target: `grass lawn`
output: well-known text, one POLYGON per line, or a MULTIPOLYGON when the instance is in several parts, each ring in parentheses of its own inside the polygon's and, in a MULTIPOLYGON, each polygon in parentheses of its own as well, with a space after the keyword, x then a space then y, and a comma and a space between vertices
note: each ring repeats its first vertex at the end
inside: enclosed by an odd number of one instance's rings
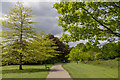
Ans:
POLYGON ((89 61, 88 64, 90 64, 102 66, 106 67, 107 66, 115 68, 118 68, 118 61, 112 60, 102 60, 100 61, 89 61))
POLYGON ((76 63, 68 63, 63 65, 64 69, 68 71, 72 78, 118 78, 118 68, 117 64, 115 68, 115 64, 113 68, 113 65, 112 67, 110 66, 106 66, 109 64, 105 65, 105 63, 103 66, 98 64, 99 65, 95 64, 97 65, 92 64, 88 63, 90 64, 86 64, 79 62, 78 64, 76 63))
MULTIPOLYGON (((46 70, 44 65, 23 65, 23 70, 19 70, 18 67, 19 69, 19 65, 12 65, 8 66, 3 66, 2 69, 2 78, 46 78, 46 77, 48 74, 49 70, 46 70)), ((53 65, 46 65, 50 67, 53 65)))

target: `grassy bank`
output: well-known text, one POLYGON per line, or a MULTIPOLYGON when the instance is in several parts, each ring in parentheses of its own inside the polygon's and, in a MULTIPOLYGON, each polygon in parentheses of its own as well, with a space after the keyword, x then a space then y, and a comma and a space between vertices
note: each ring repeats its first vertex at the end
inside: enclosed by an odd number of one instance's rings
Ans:
MULTIPOLYGON (((2 69, 2 77, 5 78, 46 78, 46 77, 48 74, 49 70, 46 70, 44 65, 23 65, 23 70, 19 70, 18 67, 19 69, 19 65, 11 65, 9 66, 3 66, 2 69)), ((48 65, 50 67, 53 65, 48 65)))
POLYGON ((68 63, 63 65, 64 69, 68 71, 72 78, 117 78, 118 76, 118 69, 117 62, 113 62, 112 61, 108 66, 109 61, 108 63, 106 62, 99 63, 97 62, 90 62, 86 64, 79 62, 78 64, 74 63, 68 63), (112 64, 114 64, 112 65, 109 65, 112 64), (115 64, 116 64, 115 66, 114 63, 115 64))

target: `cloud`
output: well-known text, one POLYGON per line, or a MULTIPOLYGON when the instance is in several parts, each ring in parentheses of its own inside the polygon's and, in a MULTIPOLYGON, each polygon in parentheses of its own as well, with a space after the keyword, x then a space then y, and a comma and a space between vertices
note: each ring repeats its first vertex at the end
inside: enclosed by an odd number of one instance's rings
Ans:
POLYGON ((103 40, 99 40, 100 45, 103 45, 109 43, 107 40, 101 41, 103 40))
POLYGON ((58 34, 54 35, 54 36, 59 38, 62 37, 62 33, 58 34))
MULTIPOLYGON (((31 7, 33 11, 31 12, 34 13, 34 18, 33 16, 32 21, 37 22, 39 23, 33 26, 35 27, 35 28, 40 30, 44 30, 46 34, 49 34, 50 33, 54 35, 59 34, 61 34, 62 30, 63 29, 59 26, 58 25, 58 20, 57 16, 60 16, 57 14, 57 10, 52 7, 52 5, 55 3, 51 2, 26 2, 25 0, 24 5, 26 7, 31 7)), ((3 13, 1 14, 7 14, 8 13, 10 8, 13 8, 13 5, 15 5, 15 2, 4 2, 2 3, 2 7, 3 13)))
POLYGON ((84 43, 84 44, 89 40, 81 40, 74 42, 70 42, 67 44, 71 46, 69 47, 74 47, 78 44, 80 43, 84 43))
MULTIPOLYGON (((71 46, 69 47, 74 47, 78 44, 80 43, 84 43, 84 44, 89 40, 79 40, 81 41, 71 42, 67 43, 71 46)), ((109 43, 106 39, 105 41, 99 40, 101 46, 105 44, 109 43)))

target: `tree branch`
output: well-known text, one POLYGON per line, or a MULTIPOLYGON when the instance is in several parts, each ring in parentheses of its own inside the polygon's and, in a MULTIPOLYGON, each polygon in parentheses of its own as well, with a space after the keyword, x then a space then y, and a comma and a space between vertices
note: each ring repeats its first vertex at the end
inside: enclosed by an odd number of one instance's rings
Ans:
POLYGON ((115 6, 117 7, 120 8, 120 5, 118 5, 114 2, 113 1, 114 5, 115 6))
POLYGON ((93 16, 91 16, 93 15, 89 13, 87 9, 86 11, 86 9, 82 7, 82 9, 83 9, 89 14, 90 14, 91 17, 101 25, 107 29, 109 32, 110 30, 110 33, 115 35, 119 37, 120 37, 120 33, 113 32, 112 30, 103 24, 99 21, 93 16))
MULTIPOLYGON (((111 11, 117 13, 119 11, 111 11)), ((108 6, 104 4, 104 7, 105 5, 108 9, 108 6)))

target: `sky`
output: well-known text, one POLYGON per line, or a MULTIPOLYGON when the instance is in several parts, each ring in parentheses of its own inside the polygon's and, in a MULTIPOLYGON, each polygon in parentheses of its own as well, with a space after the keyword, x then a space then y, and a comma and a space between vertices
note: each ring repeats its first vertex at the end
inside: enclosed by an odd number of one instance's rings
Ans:
MULTIPOLYGON (((53 8, 52 9, 52 5, 55 3, 49 2, 24 2, 24 6, 27 7, 31 7, 33 11, 31 12, 34 13, 32 20, 35 22, 39 22, 37 24, 33 25, 33 27, 39 29, 39 30, 43 30, 47 33, 46 34, 50 33, 54 35, 60 35, 61 33, 62 29, 59 25, 59 28, 57 24, 58 24, 58 17, 57 10, 53 8)), ((13 8, 15 3, 16 2, 3 2, 2 5, 2 15, 6 15, 9 11, 9 9, 13 8)))
MULTIPOLYGON (((38 30, 42 30, 45 31, 46 34, 50 34, 49 33, 55 36, 56 37, 60 38, 62 35, 62 27, 60 26, 58 26, 58 16, 60 16, 60 14, 58 14, 56 9, 54 7, 53 9, 53 4, 55 3, 54 1, 50 2, 50 1, 48 2, 47 0, 43 1, 41 0, 41 2, 37 0, 17 0, 13 1, 15 0, 10 1, 12 0, 6 1, 8 0, 3 1, 5 2, 2 1, 0 4, 1 6, 2 4, 2 11, 0 11, 0 14, 4 15, 3 16, 7 14, 12 7, 13 9, 16 2, 14 1, 21 1, 22 1, 25 7, 31 7, 32 9, 32 13, 34 13, 32 20, 39 23, 36 24, 32 26, 38 30)), ((88 41, 86 40, 79 40, 81 41, 71 42, 67 43, 71 46, 70 47, 76 46, 78 43, 85 43, 88 41)), ((2 19, 1 15, 0 18, 1 19, 2 19)), ((102 41, 101 43, 103 43, 102 41)))
MULTIPOLYGON (((58 14, 56 9, 52 7, 54 6, 52 5, 56 2, 29 2, 27 1, 23 3, 25 7, 31 7, 32 9, 32 13, 34 13, 32 20, 39 23, 36 23, 38 24, 33 25, 33 27, 39 30, 41 30, 45 31, 46 34, 50 34, 49 33, 55 36, 56 37, 60 38, 62 35, 62 27, 60 26, 58 26, 58 16, 60 16, 60 14, 58 14)), ((2 14, 3 16, 7 14, 12 7, 13 9, 16 2, 9 2, 5 1, 7 2, 2 2, 2 14)), ((69 47, 75 46, 79 43, 84 43, 87 41, 81 40, 76 42, 71 42, 67 43, 71 46, 69 47)))

